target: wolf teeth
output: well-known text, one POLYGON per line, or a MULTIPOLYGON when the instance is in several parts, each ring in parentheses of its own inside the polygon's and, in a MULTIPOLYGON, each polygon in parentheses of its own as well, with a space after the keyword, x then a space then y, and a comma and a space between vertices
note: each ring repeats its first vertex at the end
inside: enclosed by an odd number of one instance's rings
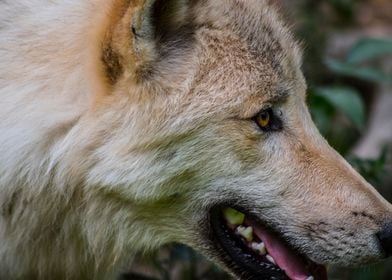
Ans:
POLYGON ((267 253, 265 245, 263 242, 259 243, 254 242, 251 244, 251 248, 255 251, 262 255, 265 255, 267 253))
POLYGON ((249 226, 250 227, 238 226, 236 229, 236 233, 244 238, 246 241, 251 242, 253 239, 253 228, 249 226))
POLYGON ((314 280, 314 277, 313 276, 309 276, 306 280, 314 280))
POLYGON ((232 208, 225 208, 223 211, 224 217, 227 222, 231 225, 235 226, 243 224, 243 223, 245 219, 245 214, 242 213, 232 208))
POLYGON ((277 264, 276 263, 273 257, 267 254, 266 257, 267 260, 273 264, 277 264))

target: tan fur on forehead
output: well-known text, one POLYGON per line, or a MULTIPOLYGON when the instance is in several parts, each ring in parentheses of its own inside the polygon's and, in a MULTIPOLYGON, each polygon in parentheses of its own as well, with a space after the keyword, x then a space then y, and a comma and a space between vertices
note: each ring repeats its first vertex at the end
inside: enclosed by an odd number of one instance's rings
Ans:
MULTIPOLYGON (((180 50, 172 50, 180 59, 160 62, 154 65, 156 75, 152 76, 150 80, 145 80, 149 93, 144 92, 137 93, 135 86, 131 87, 132 79, 123 79, 119 81, 114 89, 117 92, 129 92, 127 88, 132 88, 131 95, 145 98, 153 92, 155 87, 158 94, 177 92, 181 95, 185 91, 183 81, 192 80, 190 87, 197 85, 199 89, 204 84, 208 86, 208 91, 214 93, 211 102, 205 103, 211 105, 216 104, 221 107, 223 103, 232 109, 235 105, 243 111, 238 114, 242 117, 249 117, 257 112, 264 101, 278 94, 279 88, 289 87, 291 79, 298 81, 298 77, 292 77, 298 68, 297 55, 292 47, 287 47, 288 44, 296 45, 291 39, 288 31, 279 21, 271 20, 270 17, 277 17, 276 13, 258 2, 248 3, 239 12, 252 14, 248 17, 241 17, 232 11, 234 6, 243 4, 235 1, 230 1, 218 4, 214 1, 198 1, 196 5, 192 7, 195 24, 199 25, 194 46, 199 52, 183 56, 180 50), (196 77, 192 78, 189 74, 189 69, 194 69, 196 77), (238 18, 247 18, 242 21, 238 18), (252 4, 256 6, 252 10, 252 4), (198 57, 200 61, 194 61, 198 57)), ((143 63, 144 59, 135 59, 135 54, 128 52, 132 48, 129 30, 133 10, 129 8, 128 13, 113 31, 113 38, 119 37, 113 44, 114 48, 119 51, 128 74, 132 75, 132 68, 138 68, 137 63, 143 63)), ((202 97, 207 100, 211 95, 207 94, 202 97)))
POLYGON ((248 41, 249 45, 256 49, 259 55, 264 55, 267 60, 274 60, 272 55, 279 60, 288 59, 294 59, 299 65, 300 61, 300 54, 299 47, 294 41, 289 30, 281 20, 275 6, 269 4, 272 1, 258 0, 247 1, 235 0, 219 0, 215 1, 199 1, 196 7, 196 22, 204 25, 206 24, 216 28, 229 30, 248 41))
POLYGON ((203 29, 197 35, 200 46, 200 52, 199 71, 193 82, 198 91, 204 85, 209 85, 208 89, 212 94, 206 94, 203 98, 211 98, 209 105, 217 104, 219 111, 227 107, 228 110, 236 110, 238 117, 245 118, 250 117, 258 111, 263 103, 277 94, 277 90, 279 86, 279 79, 277 73, 273 70, 273 66, 255 53, 251 51, 249 45, 236 35, 230 34, 224 31, 207 29, 203 29))

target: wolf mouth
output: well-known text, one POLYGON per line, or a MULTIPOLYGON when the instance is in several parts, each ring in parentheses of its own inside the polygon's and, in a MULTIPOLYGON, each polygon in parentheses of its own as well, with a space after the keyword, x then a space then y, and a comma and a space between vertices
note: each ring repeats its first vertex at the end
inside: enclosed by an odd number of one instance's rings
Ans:
POLYGON ((213 235, 215 240, 226 255, 224 258, 227 265, 234 270, 234 273, 242 279, 298 280, 326 280, 327 276, 326 267, 315 263, 309 259, 295 251, 290 245, 275 233, 265 227, 256 219, 234 209, 235 208, 216 207, 211 212, 211 223, 213 235))

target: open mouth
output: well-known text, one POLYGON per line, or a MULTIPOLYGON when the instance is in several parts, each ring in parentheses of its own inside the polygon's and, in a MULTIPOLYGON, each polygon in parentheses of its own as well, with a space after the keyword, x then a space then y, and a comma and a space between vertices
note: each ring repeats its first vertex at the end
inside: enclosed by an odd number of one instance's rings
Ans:
POLYGON ((311 261, 297 252, 285 241, 253 218, 232 208, 217 208, 212 210, 211 215, 211 222, 214 238, 226 254, 224 258, 228 266, 233 269, 238 276, 245 279, 286 280, 328 280, 327 275, 326 268, 311 261))

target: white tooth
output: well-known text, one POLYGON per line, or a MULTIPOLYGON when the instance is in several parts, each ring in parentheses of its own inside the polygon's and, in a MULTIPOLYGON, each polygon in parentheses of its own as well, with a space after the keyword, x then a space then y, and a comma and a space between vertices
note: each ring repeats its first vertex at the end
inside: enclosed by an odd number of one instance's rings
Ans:
POLYGON ((258 251, 259 247, 259 244, 255 242, 252 242, 251 245, 252 250, 257 251, 258 251))
POLYGON ((266 257, 268 261, 274 264, 276 264, 276 263, 272 256, 271 256, 267 254, 266 257))
POLYGON ((256 251, 258 251, 259 248, 259 244, 255 242, 252 242, 251 244, 251 248, 256 251))
POLYGON ((240 235, 240 233, 244 231, 245 227, 243 226, 239 226, 237 227, 235 233, 236 231, 236 234, 240 235))
POLYGON ((244 238, 246 241, 251 242, 253 239, 253 229, 252 227, 248 227, 238 226, 236 230, 236 233, 244 238))
POLYGON ((260 243, 259 253, 262 255, 265 255, 267 252, 266 248, 264 243, 262 243, 264 242, 260 243))
POLYGON ((253 250, 258 252, 259 254, 264 255, 266 254, 266 248, 264 243, 263 242, 259 243, 253 242, 251 245, 251 247, 253 250))
POLYGON ((313 276, 309 276, 306 280, 314 280, 314 277, 313 276))

